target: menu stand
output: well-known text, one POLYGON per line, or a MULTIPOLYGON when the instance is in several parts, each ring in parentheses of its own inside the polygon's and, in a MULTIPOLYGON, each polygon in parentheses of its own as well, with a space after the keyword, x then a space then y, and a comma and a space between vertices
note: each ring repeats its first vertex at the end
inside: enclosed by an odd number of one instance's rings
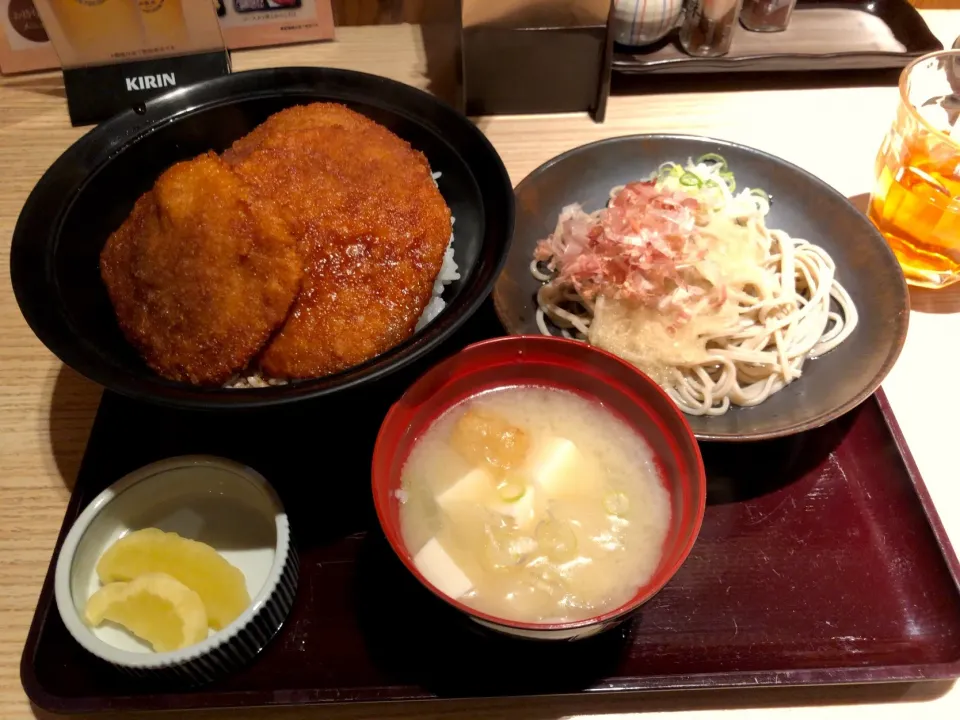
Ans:
POLYGON ((219 21, 213 3, 181 0, 115 0, 91 3, 84 0, 35 0, 36 8, 62 65, 70 120, 74 126, 98 122, 130 108, 143 112, 149 99, 200 81, 230 74, 230 61, 220 32, 219 21))

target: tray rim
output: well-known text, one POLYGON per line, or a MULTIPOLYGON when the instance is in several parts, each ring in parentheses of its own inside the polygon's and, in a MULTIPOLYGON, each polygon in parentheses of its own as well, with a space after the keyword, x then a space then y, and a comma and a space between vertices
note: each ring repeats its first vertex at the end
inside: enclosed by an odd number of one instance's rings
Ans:
MULTIPOLYGON (((116 712, 145 712, 310 706, 326 707, 396 705, 422 706, 426 704, 451 705, 474 701, 591 696, 637 697, 651 692, 672 690, 758 688, 782 686, 842 686, 948 680, 960 677, 960 658, 952 662, 904 665, 881 665, 854 667, 721 672, 671 675, 650 675, 642 678, 642 687, 625 687, 628 680, 608 682, 584 691, 565 693, 537 693, 464 698, 442 698, 426 692, 389 700, 351 699, 349 691, 313 690, 274 692, 269 698, 266 691, 227 692, 216 694, 165 693, 67 698, 48 692, 36 676, 33 659, 49 613, 56 612, 52 589, 56 562, 69 529, 83 507, 75 487, 66 509, 21 656, 20 675, 22 686, 30 702, 46 712, 65 714, 116 712), (158 696, 165 699, 162 705, 155 703, 158 696)), ((875 402, 917 495, 925 517, 956 588, 960 593, 960 563, 882 387, 863 402, 875 402)), ((95 428, 104 407, 102 397, 94 421, 95 428)), ((87 459, 85 454, 78 476, 83 472, 87 459)))
POLYGON ((647 61, 637 60, 643 53, 625 52, 614 47, 611 72, 634 76, 661 74, 681 75, 700 72, 801 72, 809 70, 872 71, 903 67, 910 61, 925 54, 945 49, 943 45, 934 35, 917 9, 905 0, 864 0, 854 3, 831 0, 800 0, 798 9, 827 9, 865 12, 883 21, 905 47, 905 52, 881 51, 841 51, 826 53, 769 53, 713 58, 676 57, 647 61), (894 23, 888 22, 884 11, 902 14, 896 25, 911 22, 916 27, 910 28, 894 27, 894 23), (916 32, 925 36, 919 44, 910 43, 905 34, 916 32), (850 65, 846 61, 853 58, 872 59, 870 64, 850 65), (785 63, 797 63, 797 67, 764 67, 769 63, 785 63))

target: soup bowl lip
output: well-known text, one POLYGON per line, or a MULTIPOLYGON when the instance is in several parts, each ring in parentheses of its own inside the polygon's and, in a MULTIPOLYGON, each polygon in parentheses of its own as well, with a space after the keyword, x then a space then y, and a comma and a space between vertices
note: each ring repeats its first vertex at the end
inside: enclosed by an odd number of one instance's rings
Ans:
POLYGON ((88 652, 116 666, 146 670, 155 670, 187 663, 237 641, 278 591, 287 561, 293 549, 289 520, 279 495, 262 474, 247 465, 214 455, 196 454, 166 458, 144 465, 128 473, 99 493, 77 517, 67 534, 57 556, 54 572, 54 587, 55 601, 60 617, 71 636, 88 652), (145 483, 161 483, 167 474, 190 468, 223 470, 231 476, 231 483, 245 483, 258 489, 271 509, 276 535, 273 545, 274 556, 263 584, 251 598, 249 604, 233 622, 198 643, 178 650, 142 653, 118 648, 95 635, 82 618, 81 610, 74 605, 72 574, 80 544, 93 523, 112 503, 133 487, 145 483))
MULTIPOLYGON (((469 616, 505 628, 546 633, 572 630, 618 621, 634 611, 655 595, 673 578, 692 550, 701 528, 706 506, 706 475, 701 453, 694 435, 682 412, 660 386, 634 366, 613 354, 576 340, 538 335, 516 335, 490 339, 472 344, 434 366, 416 381, 388 411, 381 425, 374 448, 371 472, 373 498, 378 520, 390 546, 407 569, 421 584, 446 603, 469 616), (630 600, 606 612, 580 620, 564 622, 527 622, 508 619, 478 610, 445 594, 426 580, 416 567, 397 527, 390 523, 381 492, 388 492, 393 477, 388 468, 389 459, 395 454, 396 446, 388 436, 393 427, 406 423, 404 401, 424 386, 436 382, 462 361, 465 354, 478 352, 493 347, 508 352, 512 346, 524 346, 532 343, 538 345, 560 358, 556 351, 562 348, 575 348, 585 356, 593 355, 630 371, 639 386, 663 403, 666 414, 672 414, 679 421, 679 432, 664 429, 678 440, 685 441, 693 451, 685 454, 679 447, 674 457, 683 457, 690 471, 683 480, 693 489, 692 527, 686 539, 663 569, 655 572, 651 582, 640 588, 630 600)), ((582 374, 579 369, 565 362, 564 369, 574 376, 582 374)), ((532 386, 536 383, 504 383, 503 387, 532 386)), ((437 421, 438 415, 427 423, 428 427, 437 421)))

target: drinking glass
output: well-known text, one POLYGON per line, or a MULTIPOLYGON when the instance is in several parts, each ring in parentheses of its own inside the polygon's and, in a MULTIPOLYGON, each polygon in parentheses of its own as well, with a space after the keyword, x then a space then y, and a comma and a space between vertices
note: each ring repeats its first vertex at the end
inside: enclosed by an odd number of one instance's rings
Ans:
POLYGON ((82 65, 99 64, 108 61, 113 61, 139 49, 143 42, 143 32, 137 0, 50 0, 49 4, 63 33, 68 41, 63 48, 57 48, 62 63, 67 67, 82 65))
POLYGON ((921 57, 905 68, 899 81, 900 101, 895 120, 879 151, 875 166, 876 182, 871 196, 868 214, 896 254, 908 283, 937 289, 960 281, 960 50, 948 50, 921 57))
POLYGON ((139 0, 140 15, 147 41, 149 45, 170 46, 169 51, 180 49, 189 42, 189 34, 182 8, 182 0, 139 0))

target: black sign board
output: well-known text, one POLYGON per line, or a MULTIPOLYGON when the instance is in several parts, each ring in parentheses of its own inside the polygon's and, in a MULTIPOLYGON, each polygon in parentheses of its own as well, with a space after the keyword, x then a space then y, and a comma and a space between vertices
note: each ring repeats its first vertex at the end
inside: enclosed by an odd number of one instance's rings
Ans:
POLYGON ((212 52, 137 61, 126 63, 65 69, 63 73, 70 118, 73 125, 84 125, 98 122, 126 109, 141 107, 150 98, 202 80, 228 74, 230 70, 229 55, 224 51, 212 52))

